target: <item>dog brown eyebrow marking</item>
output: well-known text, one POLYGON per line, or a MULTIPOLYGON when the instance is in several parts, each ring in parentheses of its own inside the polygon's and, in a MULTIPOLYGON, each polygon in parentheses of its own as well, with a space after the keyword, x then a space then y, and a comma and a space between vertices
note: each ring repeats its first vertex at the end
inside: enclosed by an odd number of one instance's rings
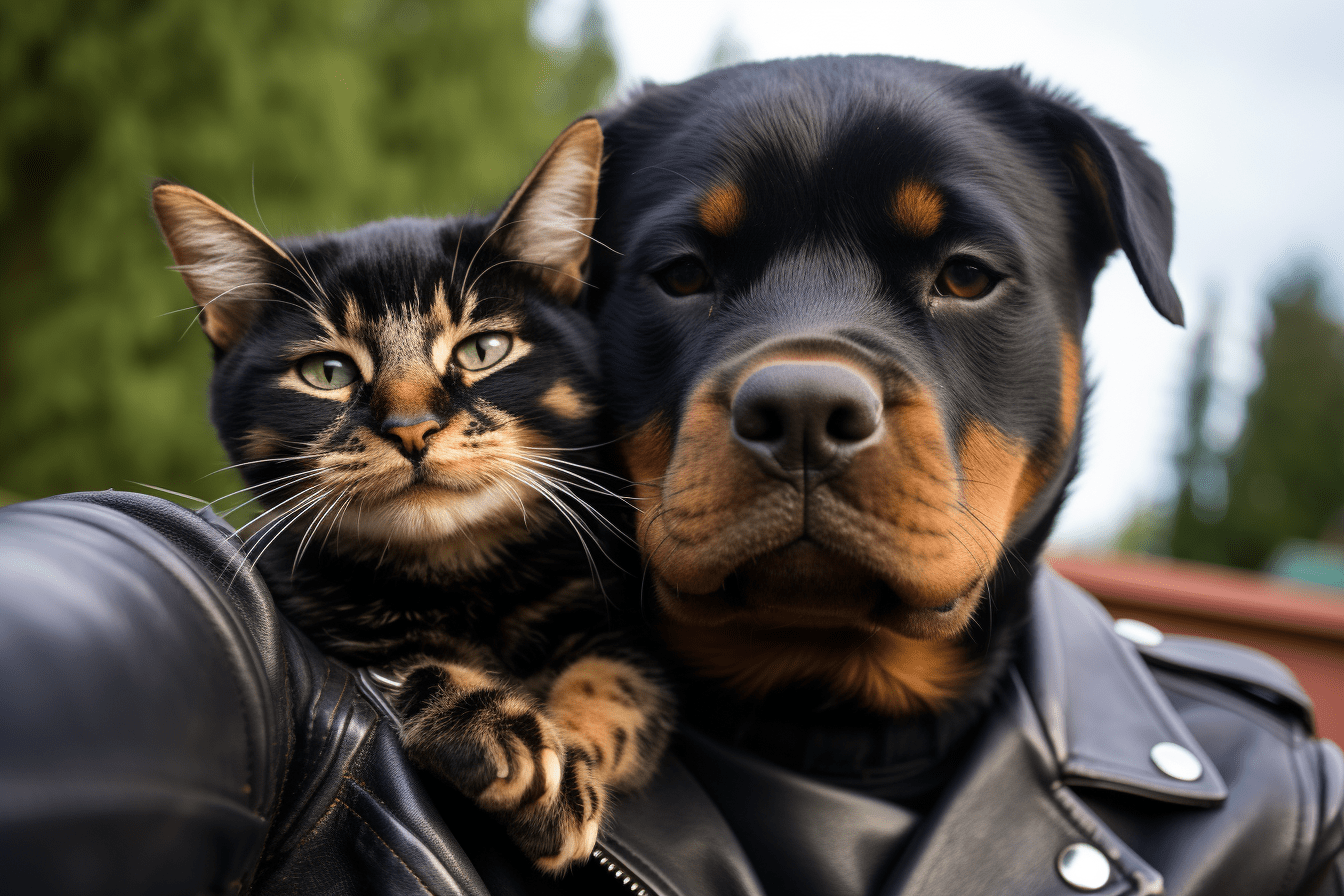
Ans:
POLYGON ((898 227, 910 235, 919 238, 927 238, 935 232, 942 222, 945 203, 943 195, 930 184, 917 180, 909 180, 897 190, 892 202, 891 213, 898 227))
POLYGON ((716 236, 725 237, 731 234, 740 224, 745 216, 746 198, 741 188, 734 184, 722 184, 711 189, 700 201, 698 207, 698 220, 708 231, 716 236))

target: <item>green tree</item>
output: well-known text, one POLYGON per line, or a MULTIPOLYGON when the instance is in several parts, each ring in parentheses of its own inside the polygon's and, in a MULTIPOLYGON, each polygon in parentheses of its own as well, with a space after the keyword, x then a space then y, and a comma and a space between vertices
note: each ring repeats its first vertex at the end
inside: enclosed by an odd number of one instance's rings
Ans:
POLYGON ((1259 343, 1264 376, 1247 401, 1245 422, 1239 439, 1225 459, 1227 480, 1225 512, 1198 513, 1199 484, 1196 464, 1186 464, 1182 490, 1171 533, 1172 555, 1252 569, 1261 568, 1275 547, 1288 538, 1317 539, 1344 504, 1344 330, 1324 312, 1322 275, 1312 269, 1300 266, 1270 291, 1272 322, 1259 343))
POLYGON ((211 498, 234 487, 231 477, 199 478, 225 463, 206 418, 205 399, 210 350, 191 322, 190 301, 147 213, 147 189, 153 176, 169 176, 200 190, 278 235, 347 227, 364 220, 399 214, 437 214, 492 207, 503 199, 565 123, 600 100, 615 70, 599 21, 590 21, 577 48, 561 55, 531 42, 527 0, 461 0, 437 5, 418 0, 303 0, 215 3, 53 2, 0 7, 0 321, 0 500, 145 482, 211 498), (560 102, 542 103, 538 85, 560 84, 560 102))

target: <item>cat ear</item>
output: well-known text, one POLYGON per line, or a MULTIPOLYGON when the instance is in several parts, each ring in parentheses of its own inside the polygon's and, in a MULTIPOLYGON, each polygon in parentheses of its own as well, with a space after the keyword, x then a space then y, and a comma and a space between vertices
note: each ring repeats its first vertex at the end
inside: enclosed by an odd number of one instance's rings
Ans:
POLYGON ((292 260, 281 248, 246 222, 203 195, 181 185, 160 181, 153 187, 151 203, 161 231, 182 276, 200 309, 200 322, 208 338, 222 352, 231 348, 243 335, 257 313, 259 302, 268 296, 281 270, 293 270, 292 260))
POLYGON ((559 300, 568 304, 576 300, 585 285, 582 280, 595 218, 603 142, 601 127, 594 118, 585 118, 569 126, 553 143, 502 211, 496 229, 505 252, 534 265, 545 284, 559 300))

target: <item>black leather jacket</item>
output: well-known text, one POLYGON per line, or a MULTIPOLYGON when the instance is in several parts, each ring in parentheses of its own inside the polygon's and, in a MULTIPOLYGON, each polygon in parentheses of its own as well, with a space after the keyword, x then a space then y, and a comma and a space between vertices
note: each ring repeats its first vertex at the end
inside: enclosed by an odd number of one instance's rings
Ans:
POLYGON ((327 658, 277 616, 263 585, 240 563, 227 529, 157 499, 110 492, 34 502, 0 509, 0 719, 0 869, 6 893, 431 893, 435 894, 630 893, 669 896, 828 894, 971 896, 978 894, 1344 894, 1344 758, 1333 744, 1311 738, 1311 705, 1287 670, 1256 652, 1217 642, 1175 637, 1142 648, 1119 636, 1095 601, 1042 566, 1033 588, 1027 647, 955 778, 929 813, 917 818, 899 806, 804 778, 686 731, 649 790, 622 803, 590 866, 558 884, 531 872, 487 820, 415 774, 399 750, 394 722, 371 678, 327 658))

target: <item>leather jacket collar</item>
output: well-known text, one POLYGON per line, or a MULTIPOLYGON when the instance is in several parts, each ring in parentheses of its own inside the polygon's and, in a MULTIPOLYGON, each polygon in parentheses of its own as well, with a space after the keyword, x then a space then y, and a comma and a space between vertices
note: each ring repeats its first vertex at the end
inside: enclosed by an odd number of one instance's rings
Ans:
POLYGON ((654 894, 736 893, 751 896, 803 893, 945 896, 998 896, 1004 878, 1031 882, 1022 892, 1076 894, 1056 870, 1061 852, 1075 844, 1090 844, 1110 861, 1110 877, 1097 894, 1153 894, 1162 892, 1162 877, 1118 838, 1075 792, 1076 787, 1112 790, 1167 804, 1211 808, 1225 801, 1228 790, 1214 765, 1177 714, 1132 643, 1114 634, 1110 618, 1095 600, 1041 564, 1032 584, 1025 650, 1009 670, 1009 680, 957 775, 926 817, 918 821, 891 804, 819 783, 716 744, 686 740, 648 791, 619 805, 614 826, 601 845, 608 867, 654 894), (1163 775, 1149 756, 1154 744, 1175 743, 1198 758, 1203 773, 1192 782, 1163 775), (747 805, 766 825, 733 824, 747 805), (732 782, 714 781, 716 768, 732 782), (705 849, 707 830, 716 843, 705 849), (975 867, 984 873, 954 872, 975 867))

